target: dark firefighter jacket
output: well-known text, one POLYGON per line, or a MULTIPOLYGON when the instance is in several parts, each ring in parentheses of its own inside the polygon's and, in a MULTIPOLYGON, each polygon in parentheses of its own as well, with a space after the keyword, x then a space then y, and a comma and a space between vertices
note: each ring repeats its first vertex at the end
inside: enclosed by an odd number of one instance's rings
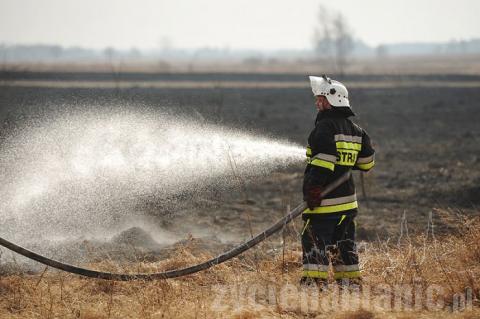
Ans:
MULTIPOLYGON (((303 188, 304 198, 311 187, 323 187, 335 180, 349 169, 368 171, 374 166, 374 152, 368 134, 361 128, 347 118, 353 114, 348 109, 344 111, 333 108, 318 114, 315 123, 315 127, 309 136, 307 150, 307 166, 305 171, 303 188)), ((326 214, 344 213, 358 208, 353 177, 323 198, 320 205, 312 210, 307 208, 304 212, 304 216, 319 216, 326 214)))

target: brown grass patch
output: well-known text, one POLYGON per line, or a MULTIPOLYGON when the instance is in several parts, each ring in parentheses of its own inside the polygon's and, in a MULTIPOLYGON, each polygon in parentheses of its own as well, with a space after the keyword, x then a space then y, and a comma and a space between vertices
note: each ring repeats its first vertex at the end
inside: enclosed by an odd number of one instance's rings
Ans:
MULTIPOLYGON (((288 237, 288 248, 284 256, 281 249, 276 252, 267 249, 272 243, 254 248, 240 257, 203 272, 178 279, 141 282, 112 282, 89 279, 49 270, 43 275, 7 275, 0 277, 0 318, 220 318, 346 318, 359 319, 382 318, 436 318, 440 317, 465 318, 478 318, 480 314, 478 295, 480 287, 480 220, 476 218, 458 218, 456 228, 448 235, 425 234, 404 238, 400 241, 370 243, 361 254, 364 282, 362 291, 353 288, 341 289, 333 282, 327 291, 319 292, 316 288, 307 289, 299 287, 298 283, 301 273, 301 251, 297 237, 288 237), (458 305, 454 302, 466 296, 466 289, 470 290, 471 302, 464 311, 453 311, 458 305), (435 300, 442 300, 442 309, 431 309, 427 299, 429 292, 435 300), (398 297, 395 293, 395 289, 403 289, 398 297), (417 296, 420 303, 415 302, 417 296)), ((156 263, 137 263, 126 265, 116 265, 106 262, 88 266, 99 269, 133 272, 152 272, 186 266, 202 261, 210 257, 206 254, 196 255, 186 247, 180 247, 176 257, 156 263)))

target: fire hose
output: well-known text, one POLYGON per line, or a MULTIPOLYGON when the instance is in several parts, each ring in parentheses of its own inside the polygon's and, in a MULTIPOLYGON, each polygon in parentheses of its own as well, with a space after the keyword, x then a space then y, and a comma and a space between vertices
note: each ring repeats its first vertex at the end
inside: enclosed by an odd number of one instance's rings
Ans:
MULTIPOLYGON (((123 274, 98 271, 79 267, 57 261, 41 255, 17 245, 0 237, 0 245, 19 254, 43 264, 63 271, 88 277, 109 280, 121 281, 165 279, 186 276, 204 270, 233 258, 246 251, 263 241, 283 228, 306 209, 306 203, 304 201, 267 229, 241 244, 211 259, 199 264, 184 268, 149 274, 123 274)), ((352 173, 348 171, 332 183, 326 186, 322 193, 322 197, 326 195, 348 180, 352 173)))

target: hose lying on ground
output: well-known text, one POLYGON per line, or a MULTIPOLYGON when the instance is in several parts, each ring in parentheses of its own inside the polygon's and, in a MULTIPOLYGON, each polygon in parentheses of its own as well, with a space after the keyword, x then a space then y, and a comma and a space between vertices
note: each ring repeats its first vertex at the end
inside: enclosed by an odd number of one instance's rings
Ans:
MULTIPOLYGON (((0 237, 0 245, 26 257, 51 267, 71 273, 88 277, 119 281, 146 280, 164 279, 184 276, 204 270, 233 258, 256 245, 283 228, 287 224, 302 213, 306 208, 306 203, 302 203, 295 208, 286 215, 264 231, 249 240, 214 258, 199 264, 185 268, 150 274, 121 274, 97 271, 78 267, 60 262, 43 256, 19 246, 0 237)), ((327 186, 321 194, 324 196, 345 182, 350 178, 351 172, 349 171, 327 186)))

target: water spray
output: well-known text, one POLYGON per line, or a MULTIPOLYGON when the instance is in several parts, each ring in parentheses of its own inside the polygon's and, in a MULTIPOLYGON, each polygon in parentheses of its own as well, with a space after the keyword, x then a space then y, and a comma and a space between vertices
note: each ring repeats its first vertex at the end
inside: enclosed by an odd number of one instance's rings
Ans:
MULTIPOLYGON (((99 112, 68 114, 42 119, 26 125, 4 141, 0 161, 0 198, 0 220, 3 235, 21 242, 37 242, 37 238, 50 238, 110 236, 146 214, 143 205, 153 199, 158 203, 159 215, 175 212, 179 204, 178 195, 183 194, 192 201, 202 196, 202 190, 214 186, 220 189, 233 188, 237 182, 232 177, 232 157, 235 162, 236 173, 245 179, 262 176, 304 159, 303 148, 294 144, 226 128, 174 117, 157 112, 137 112, 128 110, 120 112, 99 112)), ((156 238, 162 241, 170 240, 167 235, 156 238)))

